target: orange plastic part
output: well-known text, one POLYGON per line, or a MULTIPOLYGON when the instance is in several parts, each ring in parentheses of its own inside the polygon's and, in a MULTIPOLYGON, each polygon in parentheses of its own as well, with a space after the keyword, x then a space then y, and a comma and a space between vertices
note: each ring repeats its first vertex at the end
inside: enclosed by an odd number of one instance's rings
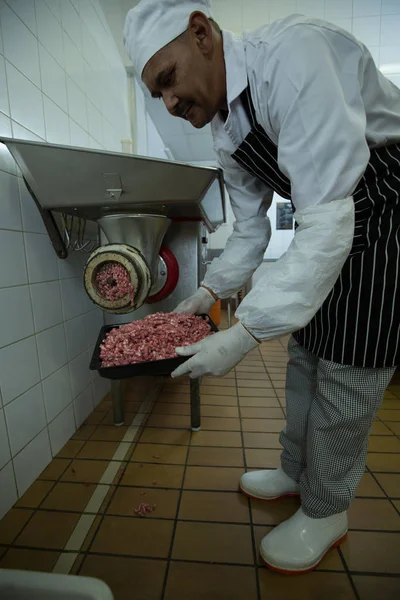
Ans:
POLYGON ((216 326, 219 326, 221 321, 221 300, 217 300, 211 308, 209 313, 210 319, 214 322, 216 326))

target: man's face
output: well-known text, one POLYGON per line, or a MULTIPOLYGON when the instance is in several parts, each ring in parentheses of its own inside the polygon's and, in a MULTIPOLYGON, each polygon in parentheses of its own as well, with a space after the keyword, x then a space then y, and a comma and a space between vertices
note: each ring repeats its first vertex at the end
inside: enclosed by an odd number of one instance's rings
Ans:
MULTIPOLYGON (((215 58, 204 53, 203 45, 204 36, 199 43, 196 36, 187 32, 163 48, 152 57, 146 65, 142 75, 143 80, 154 98, 162 98, 168 111, 174 116, 180 117, 188 121, 196 128, 202 128, 211 121, 220 107, 221 90, 213 83, 215 79, 215 58)), ((211 45, 213 40, 208 40, 211 45)))

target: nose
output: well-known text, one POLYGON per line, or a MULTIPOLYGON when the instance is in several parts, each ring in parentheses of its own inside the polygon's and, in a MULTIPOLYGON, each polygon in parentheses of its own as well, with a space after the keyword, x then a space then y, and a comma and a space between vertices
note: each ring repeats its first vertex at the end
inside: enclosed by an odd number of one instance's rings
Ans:
POLYGON ((167 90, 162 93, 164 103, 168 111, 173 115, 174 115, 175 111, 176 108, 179 103, 179 101, 178 97, 173 94, 170 90, 167 90))

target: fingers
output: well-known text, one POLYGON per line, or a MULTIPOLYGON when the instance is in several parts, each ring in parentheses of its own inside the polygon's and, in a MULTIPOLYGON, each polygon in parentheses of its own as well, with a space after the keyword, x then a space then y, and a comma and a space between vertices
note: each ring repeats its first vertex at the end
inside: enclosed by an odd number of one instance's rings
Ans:
POLYGON ((190 361, 188 360, 177 368, 176 370, 171 373, 171 378, 174 378, 182 376, 188 374, 190 374, 191 369, 190 366, 190 361))
POLYGON ((195 344, 187 346, 179 347, 175 348, 176 353, 180 356, 192 356, 198 352, 199 352, 201 348, 201 344, 195 344))

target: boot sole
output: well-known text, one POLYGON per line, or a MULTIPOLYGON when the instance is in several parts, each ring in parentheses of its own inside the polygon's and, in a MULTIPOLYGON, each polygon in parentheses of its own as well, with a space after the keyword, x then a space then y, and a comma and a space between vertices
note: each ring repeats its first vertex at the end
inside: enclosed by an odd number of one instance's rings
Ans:
POLYGON ((308 573, 316 569, 330 551, 338 547, 346 540, 347 536, 347 530, 346 533, 341 535, 327 550, 321 558, 312 566, 305 569, 289 570, 291 569, 282 569, 271 564, 266 561, 260 551, 260 556, 263 563, 270 570, 283 575, 299 575, 308 573))
POLYGON ((300 496, 300 492, 298 492, 288 493, 272 497, 263 497, 252 495, 247 492, 241 487, 239 485, 239 490, 242 494, 251 499, 265 501, 272 501, 287 497, 298 497, 300 496))

